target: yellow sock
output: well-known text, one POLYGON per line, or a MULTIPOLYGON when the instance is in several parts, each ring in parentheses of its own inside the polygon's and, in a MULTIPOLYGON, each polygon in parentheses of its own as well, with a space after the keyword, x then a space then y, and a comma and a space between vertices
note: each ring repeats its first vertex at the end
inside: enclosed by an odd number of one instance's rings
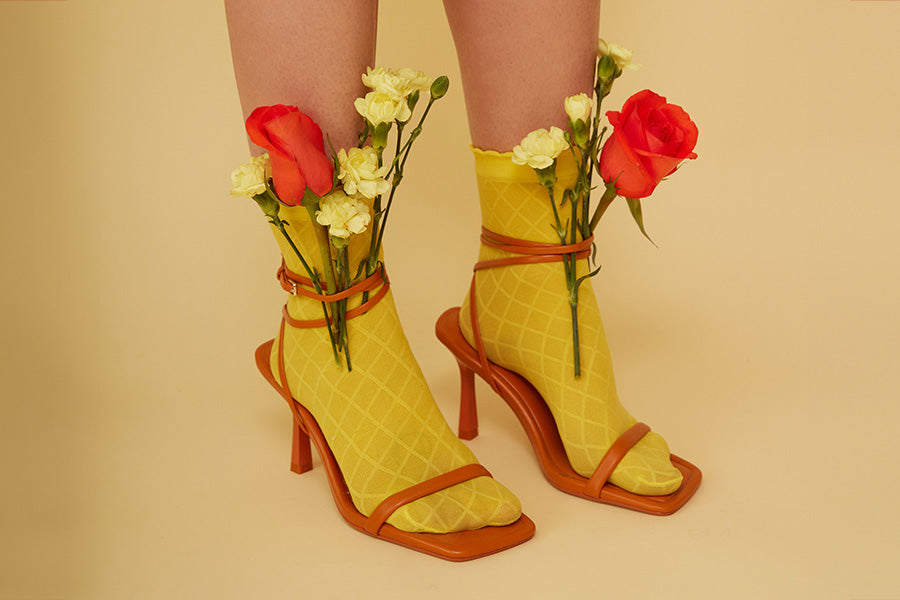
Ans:
MULTIPOLYGON (((347 321, 352 371, 336 367, 325 328, 300 329, 285 327, 284 353, 287 382, 293 396, 314 415, 342 471, 356 508, 366 517, 388 496, 459 467, 478 462, 470 450, 453 434, 436 405, 402 331, 390 291, 366 313, 347 321)), ((456 485, 402 506, 386 522, 404 531, 440 533, 475 529, 488 525, 505 525, 516 521, 522 513, 518 499, 490 477, 480 477, 456 485)), ((282 207, 280 216, 289 223, 288 231, 308 262, 321 270, 318 247, 305 207, 282 207)), ((296 319, 318 319, 323 316, 320 302, 298 296, 289 297, 288 312, 296 319)), ((279 231, 272 227, 289 270, 305 276, 305 271, 279 231)), ((350 247, 350 264, 353 271, 368 248, 368 236, 355 236, 350 247)), ((272 372, 278 375, 277 339, 271 359, 272 372)), ((359 296, 350 299, 348 308, 360 304, 359 296)))
MULTIPOLYGON (((579 289, 578 315, 581 359, 581 378, 574 378, 571 315, 562 262, 506 266, 481 270, 476 273, 477 315, 487 357, 493 362, 526 378, 539 392, 552 412, 573 470, 589 478, 608 449, 636 420, 623 408, 617 396, 610 355, 593 289, 588 280, 579 289)), ((508 154, 475 150, 483 226, 495 233, 529 241, 559 243, 549 199, 532 168, 513 164, 508 154)), ((610 482, 636 494, 661 495, 673 492, 681 485, 682 475, 670 462, 668 445, 661 436, 652 431, 627 453, 610 478, 610 482)), ((567 155, 561 155, 557 167, 557 192, 574 184, 576 174, 574 161, 567 155)), ((460 325, 465 338, 474 346, 467 297, 460 313, 460 325)), ((482 245, 479 261, 507 257, 510 253, 482 245)), ((586 259, 577 262, 579 277, 588 272, 586 259)))

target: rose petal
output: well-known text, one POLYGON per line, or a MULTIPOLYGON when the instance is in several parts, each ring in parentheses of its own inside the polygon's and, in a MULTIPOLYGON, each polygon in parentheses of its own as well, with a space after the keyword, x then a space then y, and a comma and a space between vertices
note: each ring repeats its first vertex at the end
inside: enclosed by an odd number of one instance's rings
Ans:
POLYGON ((655 183, 648 174, 642 162, 629 145, 627 139, 617 128, 604 145, 600 157, 601 176, 607 183, 615 181, 617 194, 630 198, 642 198, 650 195, 655 187, 655 183))
POLYGON ((660 109, 672 123, 676 123, 678 127, 683 133, 683 138, 680 146, 674 155, 686 158, 696 158, 696 155, 692 151, 696 145, 698 137, 698 129, 696 125, 689 116, 680 106, 669 104, 660 109))
POLYGON ((305 193, 306 187, 306 181, 293 159, 275 152, 270 152, 270 162, 272 170, 272 177, 276 194, 283 203, 289 205, 299 205, 305 193))
POLYGON ((672 173, 683 160, 683 158, 679 158, 667 156, 641 150, 635 150, 646 172, 651 179, 657 183, 663 178, 672 173))
MULTIPOLYGON (((266 127, 271 120, 290 112, 300 112, 296 106, 276 105, 272 106, 262 106, 255 109, 247 119, 246 124, 246 128, 249 136, 252 142, 270 151, 275 149, 269 136, 266 131, 266 127)), ((277 150, 284 152, 282 148, 277 150)))
POLYGON ((324 143, 321 130, 309 116, 299 112, 289 112, 270 121, 266 128, 270 138, 276 145, 284 149, 293 160, 300 175, 306 186, 317 195, 321 196, 331 190, 333 182, 333 163, 324 153, 324 143))

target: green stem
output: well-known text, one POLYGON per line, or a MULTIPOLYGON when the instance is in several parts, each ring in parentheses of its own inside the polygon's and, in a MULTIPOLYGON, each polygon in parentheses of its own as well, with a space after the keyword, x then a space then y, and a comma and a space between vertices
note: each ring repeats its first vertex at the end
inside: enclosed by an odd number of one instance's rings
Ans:
POLYGON ((548 193, 556 224, 556 232, 560 239, 560 244, 565 245, 566 243, 565 231, 562 226, 557 208, 555 203, 554 194, 554 185, 549 185, 544 187, 548 193))
MULTIPOLYGON (((370 230, 370 244, 367 258, 365 260, 365 273, 366 277, 370 276, 373 272, 373 256, 377 256, 376 251, 377 233, 382 214, 381 209, 381 202, 382 198, 379 194, 375 199, 373 206, 373 213, 372 222, 370 230)), ((363 291, 362 302, 366 302, 369 297, 369 291, 363 291)), ((381 164, 381 159, 379 155, 379 168, 381 164)))
POLYGON ((331 256, 327 227, 320 225, 316 220, 315 214, 318 207, 309 204, 306 207, 311 219, 311 226, 313 227, 317 240, 321 259, 323 263, 323 269, 326 280, 327 292, 331 294, 338 292, 335 277, 333 263, 331 256))
MULTIPOLYGON (((305 205, 310 217, 312 226, 316 236, 322 262, 328 294, 333 294, 339 291, 335 277, 333 262, 331 258, 330 243, 328 236, 327 227, 318 224, 315 217, 317 207, 311 203, 305 205)), ((337 328, 338 335, 335 341, 338 346, 344 345, 340 335, 341 327, 340 322, 335 323, 336 311, 335 307, 332 307, 332 319, 325 325, 329 330, 329 335, 335 340, 332 330, 333 326, 337 328)), ((338 358, 338 366, 340 366, 340 362, 338 358)))
POLYGON ((579 378, 581 373, 580 366, 580 349, 579 334, 577 314, 577 289, 574 294, 570 294, 570 305, 573 335, 574 363, 574 374, 575 378, 579 378), (571 298, 574 297, 574 302, 571 298))
POLYGON ((370 249, 369 261, 367 265, 367 277, 373 273, 382 244, 387 221, 395 192, 403 177, 403 171, 413 143, 421 133, 423 123, 435 100, 430 98, 416 126, 411 132, 404 145, 400 148, 400 134, 403 128, 398 125, 398 135, 397 142, 398 148, 386 178, 390 177, 396 167, 396 172, 393 177, 391 189, 380 225, 373 228, 374 247, 370 249))
MULTIPOLYGON (((397 185, 392 186, 384 212, 380 227, 377 231, 373 231, 373 238, 377 238, 375 242, 374 249, 370 254, 369 263, 367 266, 367 276, 374 273, 374 268, 377 263, 377 258, 382 245, 385 228, 396 189, 397 185)), ((397 183, 402 177, 402 171, 398 170, 397 175, 397 183)))
POLYGON ((581 218, 579 223, 583 240, 591 236, 591 231, 589 227, 589 216, 593 166, 591 156, 588 152, 582 153, 581 169, 579 175, 581 179, 579 193, 579 197, 581 208, 581 218))
MULTIPOLYGON (((409 149, 416 138, 420 135, 422 126, 435 100, 434 98, 430 98, 416 126, 403 146, 397 153, 387 174, 386 179, 390 177, 396 167, 402 173, 403 166, 405 166, 406 157, 409 153, 409 149), (398 165, 400 155, 403 155, 402 163, 398 165)), ((398 136, 398 144, 399 142, 399 134, 398 136)))
MULTIPOLYGON (((349 338, 347 326, 347 305, 348 299, 344 298, 338 302, 338 311, 337 324, 339 328, 339 334, 347 365, 348 372, 352 371, 352 364, 349 351, 349 338)), ((339 286, 341 290, 347 289, 349 285, 349 263, 347 246, 338 250, 338 260, 339 286)))
MULTIPOLYGON (((577 315, 577 305, 578 301, 576 277, 577 275, 577 253, 574 252, 569 255, 569 259, 567 265, 567 285, 569 292, 569 299, 571 310, 572 329, 573 335, 574 363, 574 374, 577 379, 580 375, 580 360, 579 331, 577 315)), ((578 227, 577 214, 579 207, 571 198, 570 200, 572 216, 571 233, 571 244, 577 243, 577 235, 578 227)))
MULTIPOLYGON (((294 251, 308 275, 316 292, 321 295, 322 293, 321 285, 316 274, 312 270, 287 232, 283 220, 276 216, 272 218, 272 222, 279 230, 285 239, 294 251)), ((326 327, 332 348, 335 361, 338 366, 340 366, 340 361, 336 341, 330 323, 327 305, 326 301, 321 301, 321 305, 326 323, 326 327)))
POLYGON ((322 292, 320 284, 312 270, 287 232, 283 222, 279 217, 274 217, 272 222, 279 230, 285 239, 294 251, 296 255, 310 279, 317 293, 321 294, 322 292))

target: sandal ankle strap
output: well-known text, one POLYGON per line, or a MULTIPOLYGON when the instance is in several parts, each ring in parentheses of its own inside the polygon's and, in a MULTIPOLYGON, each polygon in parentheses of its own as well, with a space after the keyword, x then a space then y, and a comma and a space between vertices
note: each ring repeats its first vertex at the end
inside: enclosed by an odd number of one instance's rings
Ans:
POLYGON ((593 242, 593 235, 577 243, 565 245, 524 240, 498 234, 482 227, 481 243, 489 247, 519 255, 516 256, 477 262, 474 267, 475 271, 494 267, 518 264, 530 264, 559 261, 563 260, 564 255, 575 254, 577 259, 588 258, 593 242))
MULTIPOLYGON (((302 296, 322 302, 333 303, 359 293, 367 292, 379 288, 367 300, 356 307, 347 311, 345 315, 347 320, 363 314, 375 306, 387 293, 390 286, 383 265, 372 275, 353 285, 347 289, 335 294, 318 294, 311 280, 289 270, 283 261, 275 275, 283 288, 293 295, 302 296)), ((288 387, 284 357, 284 345, 285 329, 287 325, 301 329, 322 327, 328 324, 326 318, 304 320, 296 319, 289 314, 287 303, 282 307, 282 314, 277 343, 277 363, 280 386, 279 391, 288 402, 299 422, 303 421, 293 404, 293 399, 288 387)))
MULTIPOLYGON (((375 273, 340 292, 332 294, 320 294, 316 292, 312 280, 289 270, 283 261, 275 276, 284 290, 294 295, 309 298, 317 301, 331 303, 339 301, 360 293, 371 291, 377 288, 377 292, 370 296, 367 301, 354 308, 347 311, 346 316, 347 320, 365 313, 377 304, 386 294, 390 286, 383 265, 375 273)), ((289 315, 286 303, 282 310, 284 320, 294 328, 313 328, 325 326, 327 322, 325 318, 308 320, 296 319, 289 315)), ((324 286, 320 282, 320 288, 324 286)))

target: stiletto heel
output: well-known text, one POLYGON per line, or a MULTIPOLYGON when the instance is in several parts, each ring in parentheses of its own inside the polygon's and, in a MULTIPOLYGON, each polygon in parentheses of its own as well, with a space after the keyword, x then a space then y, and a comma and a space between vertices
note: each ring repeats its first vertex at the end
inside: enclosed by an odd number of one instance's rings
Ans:
POLYGON ((293 433, 291 463, 291 471, 298 474, 304 473, 313 469, 310 441, 308 434, 304 432, 296 418, 293 421, 293 433))
POLYGON ((473 370, 464 365, 458 362, 460 373, 460 407, 458 435, 460 439, 467 440, 473 440, 478 434, 478 423, 473 370))

